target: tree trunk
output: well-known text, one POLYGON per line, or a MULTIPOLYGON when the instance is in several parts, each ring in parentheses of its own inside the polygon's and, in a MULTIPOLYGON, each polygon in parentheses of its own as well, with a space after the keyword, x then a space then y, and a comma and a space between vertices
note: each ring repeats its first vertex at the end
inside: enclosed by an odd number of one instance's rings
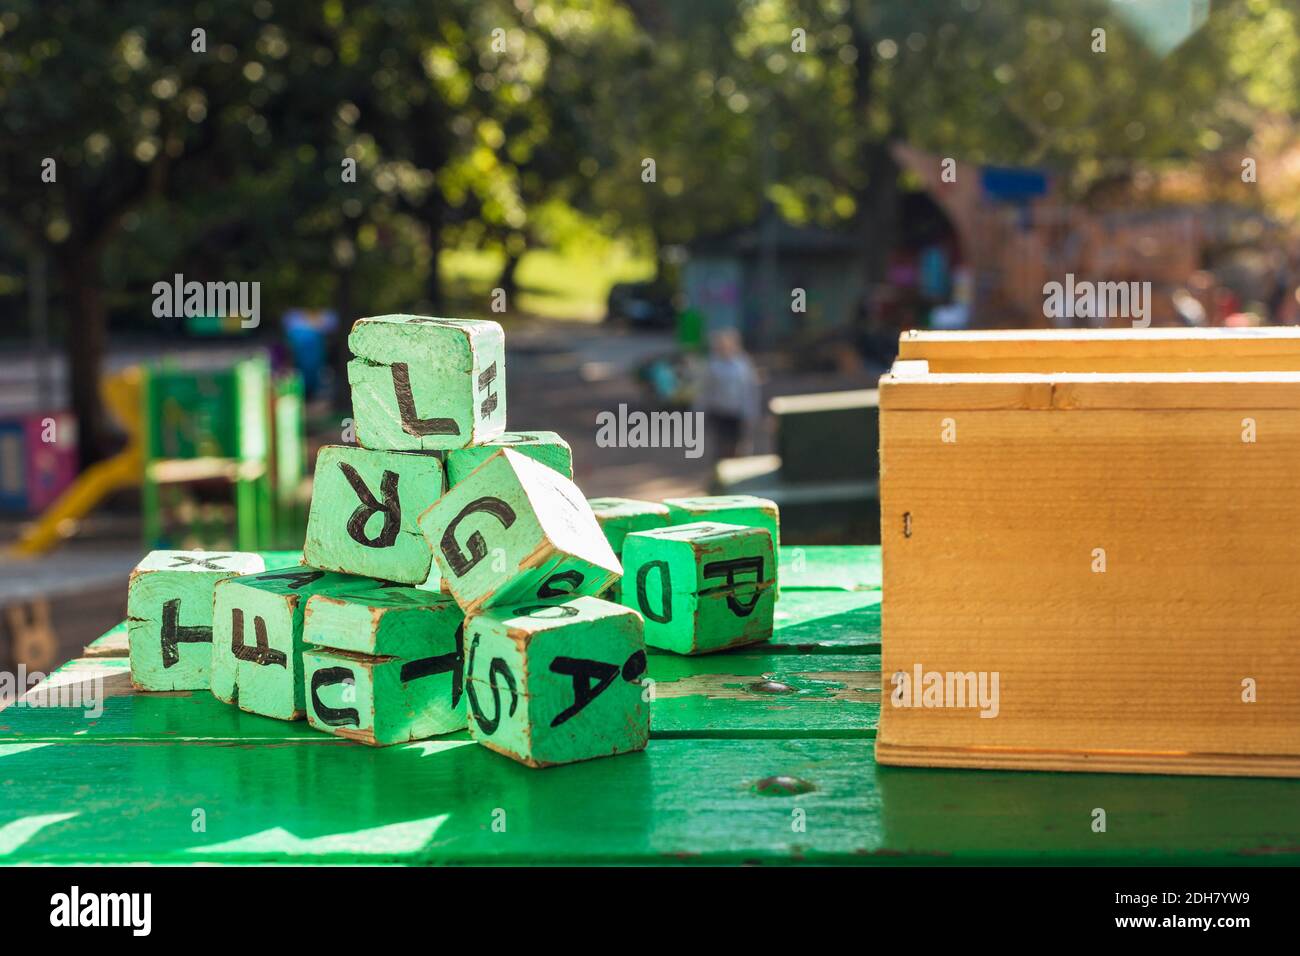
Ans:
POLYGON ((440 196, 436 196, 429 201, 429 209, 425 219, 430 247, 429 274, 426 281, 426 296, 430 303, 432 309, 435 313, 443 311, 445 303, 445 292, 440 273, 442 246, 442 233, 445 220, 445 206, 440 196))
MULTIPOLYGON (((871 140, 863 143, 859 154, 866 178, 856 197, 858 208, 858 225, 862 241, 864 275, 869 288, 885 280, 889 257, 898 235, 900 206, 898 190, 899 169, 889 149, 889 138, 901 136, 901 128, 890 129, 880 140, 871 140)), ((847 15, 853 43, 859 54, 854 78, 855 111, 865 125, 872 105, 872 77, 876 63, 875 41, 865 22, 866 14, 861 4, 849 3, 847 15)))
POLYGON ((869 152, 866 165, 869 179, 861 199, 861 225, 864 247, 866 280, 872 285, 885 281, 890 256, 901 228, 900 216, 901 208, 898 186, 899 168, 890 151, 888 142, 874 143, 869 152))
POLYGON ((99 253, 77 248, 61 249, 57 260, 66 306, 64 348, 67 361, 69 396, 72 410, 77 418, 80 462, 82 469, 108 456, 110 450, 107 417, 101 398, 100 386, 107 333, 107 316, 101 289, 101 258, 99 253))
POLYGON ((341 412, 348 412, 351 408, 351 396, 347 373, 347 366, 351 356, 348 344, 348 338, 353 323, 357 317, 353 301, 354 277, 356 266, 356 245, 359 223, 356 219, 348 219, 341 238, 350 244, 351 255, 346 262, 335 262, 336 283, 334 293, 334 308, 337 318, 337 324, 331 344, 332 367, 334 372, 334 386, 331 401, 333 408, 341 412))
POLYGON ((522 255, 507 253, 506 261, 498 279, 498 285, 505 293, 506 302, 513 306, 515 295, 518 289, 517 278, 517 270, 522 255))

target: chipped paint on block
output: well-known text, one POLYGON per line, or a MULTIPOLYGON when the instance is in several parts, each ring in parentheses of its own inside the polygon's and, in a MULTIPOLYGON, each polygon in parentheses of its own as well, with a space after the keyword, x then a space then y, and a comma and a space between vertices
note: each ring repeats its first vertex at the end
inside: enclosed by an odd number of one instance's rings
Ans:
POLYGON ((643 749, 648 742, 650 709, 641 686, 647 664, 640 616, 631 610, 588 596, 562 600, 545 600, 511 608, 492 609, 466 619, 466 690, 471 717, 469 730, 476 741, 531 767, 543 767, 643 749))
POLYGON ((579 489, 570 481, 549 468, 511 449, 499 450, 467 480, 454 487, 420 517, 419 523, 433 550, 446 589, 468 615, 488 606, 515 604, 540 597, 601 593, 617 579, 622 569, 579 489))
POLYGON ((448 450, 488 442, 504 433, 506 413, 504 334, 498 322, 448 319, 406 315, 388 315, 359 319, 349 335, 349 347, 355 357, 347 364, 358 443, 367 448, 390 450, 448 450))
POLYGON ((763 528, 737 526, 710 521, 629 534, 624 543, 625 574, 622 603, 639 611, 644 617, 647 645, 683 654, 706 653, 768 640, 772 637, 775 590, 775 565, 770 534, 763 528))
POLYGON ((252 553, 159 550, 151 552, 133 569, 128 582, 127 623, 131 681, 143 691, 203 690, 210 686, 211 648, 213 633, 213 592, 217 583, 225 578, 264 571, 263 558, 252 553))

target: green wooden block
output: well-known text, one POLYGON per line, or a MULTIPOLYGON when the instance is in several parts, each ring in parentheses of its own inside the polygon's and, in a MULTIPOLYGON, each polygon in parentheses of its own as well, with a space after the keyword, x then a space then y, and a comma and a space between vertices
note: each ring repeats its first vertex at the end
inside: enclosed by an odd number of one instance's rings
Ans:
POLYGON ((671 524, 669 508, 663 503, 615 497, 589 498, 589 504, 614 553, 619 556, 622 552, 624 540, 629 533, 644 531, 665 527, 671 524))
POLYGON ((403 315, 390 315, 358 319, 349 334, 349 347, 355 358, 347 364, 358 443, 372 449, 427 450, 457 449, 490 441, 505 432, 506 408, 504 334, 498 322, 448 319, 403 315))
POLYGON ((466 711, 463 695, 463 613, 449 596, 410 587, 383 587, 351 594, 317 595, 308 600, 304 628, 304 642, 321 647, 319 651, 309 649, 304 656, 308 721, 318 729, 373 745, 381 746, 465 729, 466 711))
POLYGON ((466 710, 463 692, 463 659, 458 646, 440 653, 412 659, 384 656, 375 656, 325 648, 307 648, 303 654, 308 723, 316 729, 373 746, 385 746, 457 731, 466 728, 466 710))
MULTIPOLYGON (((668 507, 662 503, 615 497, 590 498, 588 502, 615 555, 621 557, 624 539, 629 533, 668 526, 670 522, 668 507)), ((620 579, 600 596, 615 603, 622 603, 622 583, 620 579)))
POLYGON ((449 486, 455 486, 499 450, 508 447, 553 469, 569 479, 573 479, 572 452, 567 442, 555 432, 545 431, 530 432, 507 432, 487 443, 449 451, 446 458, 446 466, 449 486))
POLYGON ((679 525, 627 535, 624 544, 625 576, 622 589, 623 603, 639 611, 644 617, 647 645, 683 654, 706 653, 767 640, 772 637, 775 593, 775 565, 770 534, 764 528, 746 527, 713 521, 679 525))
POLYGON ((348 594, 382 586, 383 582, 302 566, 220 581, 214 590, 211 688, 215 697, 250 712, 287 720, 301 719, 305 712, 302 661, 305 608, 309 598, 318 594, 348 594))
POLYGON ((453 650, 459 644, 464 615, 450 596, 413 587, 381 586, 354 591, 313 595, 306 603, 303 641, 308 644, 366 655, 408 658, 421 658, 453 650))
POLYGON ((453 487, 418 520, 433 549, 445 587, 468 616, 481 608, 567 594, 588 595, 601 593, 620 576, 621 568, 580 490, 569 480, 551 469, 511 449, 502 449, 490 458, 467 480, 453 487))
POLYGON ((375 450, 350 446, 323 446, 318 455, 303 560, 312 567, 418 585, 427 582, 433 568, 431 551, 417 523, 419 516, 441 497, 444 490, 444 464, 435 454, 375 450))
POLYGON ((644 749, 648 741, 650 712, 642 684, 647 662, 640 616, 627 609, 589 596, 566 599, 550 599, 513 607, 495 608, 466 618, 466 687, 473 739, 530 767, 543 767, 644 749))
POLYGON ((751 528, 766 528, 772 535, 772 547, 779 561, 781 553, 781 511, 774 501, 749 495, 707 495, 696 498, 665 498, 664 503, 668 508, 669 524, 689 524, 696 521, 720 521, 726 524, 736 524, 751 528))
POLYGON ((152 551, 136 566, 129 578, 127 606, 131 681, 141 690, 162 691, 206 689, 210 683, 213 631, 213 590, 218 581, 234 576, 264 571, 264 560, 256 554, 234 552, 152 551))

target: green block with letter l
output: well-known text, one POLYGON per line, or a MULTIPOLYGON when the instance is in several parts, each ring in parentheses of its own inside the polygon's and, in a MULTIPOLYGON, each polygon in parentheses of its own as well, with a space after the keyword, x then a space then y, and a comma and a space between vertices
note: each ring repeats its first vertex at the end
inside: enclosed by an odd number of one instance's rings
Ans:
POLYGON ((488 442, 505 432, 506 411, 504 334, 500 325, 493 321, 448 319, 407 315, 388 315, 358 319, 347 340, 354 357, 347 366, 358 442, 366 448, 392 450, 448 450, 488 442))

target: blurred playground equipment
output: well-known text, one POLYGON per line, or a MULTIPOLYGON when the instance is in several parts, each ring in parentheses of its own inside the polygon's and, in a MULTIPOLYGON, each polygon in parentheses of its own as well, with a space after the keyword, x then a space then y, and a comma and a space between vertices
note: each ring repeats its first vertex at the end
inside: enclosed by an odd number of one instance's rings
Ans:
POLYGON ((31 556, 47 552, 75 530, 76 523, 112 493, 139 483, 142 470, 140 396, 142 373, 138 367, 132 367, 105 378, 100 389, 104 404, 126 433, 126 446, 115 455, 90 467, 70 484, 23 534, 10 551, 12 556, 31 556))
POLYGON ((273 378, 266 358, 256 357, 215 369, 192 368, 174 360, 130 368, 105 379, 102 399, 127 435, 126 445, 118 454, 85 470, 27 529, 10 553, 15 556, 41 555, 75 532, 77 523, 117 490, 139 486, 145 548, 236 548, 244 550, 272 550, 300 543, 305 523, 305 419, 302 381, 296 374, 273 378))
POLYGON ((0 419, 0 511, 35 514, 49 506, 75 479, 77 454, 76 419, 69 412, 41 412, 0 419))
POLYGON ((303 481, 306 470, 302 381, 296 374, 273 378, 266 358, 256 357, 216 370, 192 370, 170 362, 151 368, 145 376, 142 405, 145 411, 144 464, 141 500, 145 546, 151 548, 237 548, 241 550, 279 549, 301 541, 305 526, 303 481))

